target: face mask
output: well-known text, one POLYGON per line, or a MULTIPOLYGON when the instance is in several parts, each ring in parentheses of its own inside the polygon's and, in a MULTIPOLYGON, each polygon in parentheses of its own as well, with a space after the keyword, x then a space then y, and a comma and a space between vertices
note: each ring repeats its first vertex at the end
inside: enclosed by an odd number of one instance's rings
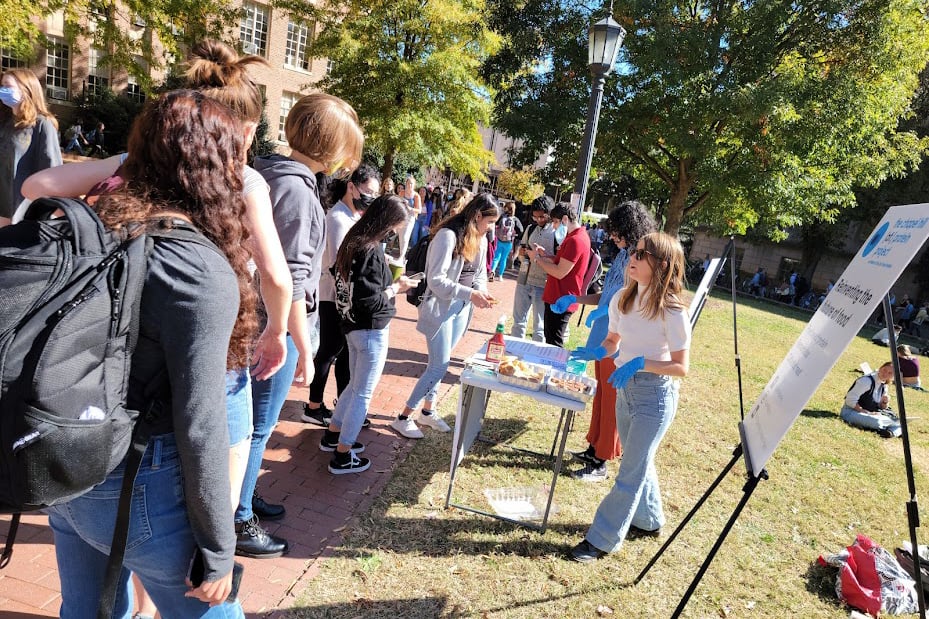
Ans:
POLYGON ((362 193, 359 192, 359 197, 353 199, 353 203, 356 209, 363 211, 367 209, 374 202, 376 198, 375 196, 362 193))
POLYGON ((21 91, 17 88, 13 87, 0 87, 0 102, 1 102, 11 108, 21 103, 22 99, 21 91))
POLYGON ((567 226, 563 225, 558 225, 558 227, 555 231, 555 238, 559 245, 563 242, 567 234, 567 226))

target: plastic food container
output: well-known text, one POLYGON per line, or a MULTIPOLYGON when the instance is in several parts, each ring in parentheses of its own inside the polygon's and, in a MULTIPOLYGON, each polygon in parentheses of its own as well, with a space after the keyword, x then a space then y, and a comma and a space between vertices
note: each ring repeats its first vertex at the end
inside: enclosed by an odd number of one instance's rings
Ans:
POLYGON ((497 380, 501 383, 532 391, 540 391, 545 381, 546 372, 549 368, 542 366, 525 362, 521 362, 523 366, 530 370, 539 376, 538 380, 501 373, 498 365, 496 373, 497 380))
MULTIPOLYGON (((514 487, 516 488, 506 488, 484 489, 484 494, 495 513, 501 516, 516 520, 539 520, 543 518, 548 497, 548 488, 514 487)), ((557 506, 552 504, 550 512, 552 514, 559 512, 557 506)))
POLYGON ((548 393, 561 397, 584 402, 590 401, 596 393, 596 379, 582 375, 568 373, 560 371, 552 371, 548 379, 546 386, 548 393))

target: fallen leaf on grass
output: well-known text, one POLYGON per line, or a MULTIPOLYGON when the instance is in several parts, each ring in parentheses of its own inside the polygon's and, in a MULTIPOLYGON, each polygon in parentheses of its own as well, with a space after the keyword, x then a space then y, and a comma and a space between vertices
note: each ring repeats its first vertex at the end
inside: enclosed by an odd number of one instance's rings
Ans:
POLYGON ((425 514, 427 519, 436 519, 438 516, 438 512, 436 511, 430 511, 425 514))
POLYGON ((601 616, 610 615, 614 614, 613 609, 605 605, 598 605, 596 609, 597 614, 601 616))
POLYGON ((571 583, 568 579, 558 576, 554 574, 550 574, 548 579, 556 582, 565 587, 569 587, 571 583))
POLYGON ((731 612, 731 606, 729 605, 725 605, 720 609, 719 613, 721 617, 728 617, 731 612))
POLYGON ((357 577, 365 583, 367 582, 368 577, 366 573, 364 571, 360 570, 353 570, 352 575, 357 577))
POLYGON ((746 603, 746 609, 750 610, 754 609, 755 605, 756 605, 756 601, 750 601, 746 603))

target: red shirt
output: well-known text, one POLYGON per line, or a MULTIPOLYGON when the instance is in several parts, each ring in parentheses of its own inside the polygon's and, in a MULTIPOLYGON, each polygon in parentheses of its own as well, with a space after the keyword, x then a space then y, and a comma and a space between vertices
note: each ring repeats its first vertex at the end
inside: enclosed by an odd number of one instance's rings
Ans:
MULTIPOLYGON (((543 301, 547 304, 553 304, 560 297, 569 294, 578 296, 586 293, 581 290, 590 259, 591 243, 585 229, 581 227, 568 233, 564 240, 557 250, 553 263, 558 264, 562 259, 575 263, 569 273, 561 279, 548 275, 543 292, 543 301)), ((580 304, 575 303, 570 306, 567 311, 576 312, 580 304)))

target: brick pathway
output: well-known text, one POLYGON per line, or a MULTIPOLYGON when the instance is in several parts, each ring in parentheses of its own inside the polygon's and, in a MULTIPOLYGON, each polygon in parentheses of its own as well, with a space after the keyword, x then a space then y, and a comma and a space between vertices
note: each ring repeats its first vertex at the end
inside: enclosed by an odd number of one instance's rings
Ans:
MULTIPOLYGON (((330 552, 341 544, 340 530, 358 513, 366 511, 382 491, 396 466, 400 465, 415 442, 402 438, 386 426, 401 407, 426 363, 424 336, 415 331, 416 309, 404 300, 399 300, 397 316, 390 325, 390 347, 386 367, 371 406, 372 429, 361 432, 366 446, 365 456, 372 460, 372 468, 359 475, 332 476, 326 469, 330 455, 317 449, 323 428, 298 421, 308 389, 292 388, 281 415, 281 420, 269 442, 258 489, 268 501, 285 504, 288 512, 282 521, 266 523, 268 530, 289 540, 291 550, 285 557, 269 560, 239 559, 247 566, 240 596, 247 616, 275 616, 273 611, 291 608, 307 580, 313 577, 330 552)), ((52 534, 43 515, 24 515, 12 560, 0 573, 0 617, 56 617, 61 601, 52 534)), ((502 301, 497 309, 476 311, 469 331, 457 349, 439 395, 443 398, 455 390, 462 360, 489 338, 501 312, 511 312, 514 282, 509 272, 504 280, 490 283, 490 291, 502 301)), ((5 540, 9 517, 0 516, 0 544, 5 540)), ((334 398, 334 379, 330 379, 327 402, 334 398)))

